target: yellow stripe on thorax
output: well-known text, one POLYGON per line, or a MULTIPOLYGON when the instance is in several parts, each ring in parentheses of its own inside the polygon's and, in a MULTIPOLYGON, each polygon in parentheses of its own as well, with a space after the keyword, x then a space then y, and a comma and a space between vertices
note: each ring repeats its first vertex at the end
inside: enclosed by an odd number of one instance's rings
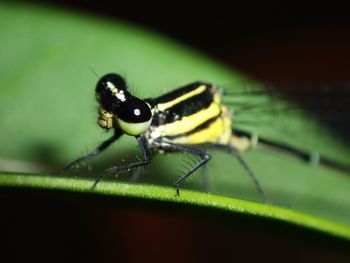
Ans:
POLYGON ((210 126, 192 134, 177 138, 173 139, 172 141, 173 143, 184 144, 196 144, 213 142, 213 140, 216 140, 222 133, 224 128, 222 119, 221 118, 217 118, 214 122, 210 124, 210 126))
POLYGON ((185 100, 189 98, 199 94, 206 90, 206 86, 204 85, 202 85, 189 92, 184 94, 185 95, 180 96, 175 99, 165 103, 161 103, 157 104, 157 106, 158 110, 163 111, 185 100))
POLYGON ((222 113, 220 117, 219 117, 207 127, 197 132, 181 137, 176 138, 172 140, 173 143, 184 144, 192 144, 211 143, 215 143, 220 144, 227 145, 230 140, 232 134, 231 127, 231 117, 227 111, 226 113, 226 108, 222 106, 222 113))
POLYGON ((177 135, 188 132, 192 130, 201 124, 214 117, 219 115, 221 111, 220 107, 219 105, 215 103, 211 103, 209 107, 201 110, 191 115, 183 117, 183 118, 179 120, 172 123, 167 124, 158 126, 157 129, 160 132, 161 136, 172 136, 177 135))

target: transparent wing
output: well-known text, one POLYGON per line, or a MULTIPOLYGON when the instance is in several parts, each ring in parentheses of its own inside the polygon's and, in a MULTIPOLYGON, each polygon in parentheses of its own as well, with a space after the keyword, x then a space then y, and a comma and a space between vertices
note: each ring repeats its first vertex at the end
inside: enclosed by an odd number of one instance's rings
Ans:
POLYGON ((318 83, 266 83, 254 81, 246 81, 248 82, 232 83, 228 85, 223 85, 224 91, 224 103, 232 108, 234 116, 233 129, 248 131, 265 139, 307 152, 312 153, 317 153, 326 158, 332 160, 345 164, 350 165, 350 151, 348 146, 350 141, 349 135, 350 115, 350 82, 318 83))

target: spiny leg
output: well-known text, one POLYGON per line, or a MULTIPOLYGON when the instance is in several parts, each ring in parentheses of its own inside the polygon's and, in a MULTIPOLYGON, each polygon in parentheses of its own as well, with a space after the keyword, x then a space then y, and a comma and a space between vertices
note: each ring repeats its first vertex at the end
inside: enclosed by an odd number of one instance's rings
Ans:
POLYGON ((68 164, 61 170, 56 172, 51 173, 54 174, 60 174, 65 172, 71 168, 75 165, 83 161, 89 160, 102 152, 106 149, 114 142, 124 133, 120 132, 122 131, 116 130, 113 136, 100 144, 95 150, 91 152, 72 161, 68 164))
POLYGON ((201 159, 191 170, 177 180, 175 181, 174 185, 176 189, 176 196, 179 196, 180 194, 179 190, 179 186, 190 176, 196 171, 207 163, 211 158, 211 156, 204 151, 200 149, 195 148, 181 145, 177 144, 168 143, 166 147, 163 148, 167 151, 184 152, 191 153, 191 154, 199 156, 201 159))
MULTIPOLYGON (((203 183, 202 187, 201 187, 203 191, 208 192, 210 191, 209 176, 208 170, 208 166, 204 165, 200 171, 199 170, 200 175, 203 179, 203 183)), ((198 161, 198 158, 193 158, 195 157, 191 154, 193 156, 189 156, 189 154, 187 153, 183 156, 188 157, 185 159, 184 157, 182 161, 186 164, 186 166, 182 165, 186 172, 190 170, 189 167, 192 169, 192 167, 194 167, 198 161)), ((179 171, 181 172, 184 174, 186 173, 183 171, 179 171)), ((197 157, 197 156, 198 155, 194 156, 197 157)))
POLYGON ((149 150, 147 141, 144 135, 139 135, 141 136, 136 137, 138 141, 140 147, 143 153, 143 161, 132 163, 121 166, 115 166, 108 169, 107 169, 105 174, 99 176, 96 180, 92 187, 93 188, 97 187, 96 186, 101 180, 114 174, 120 173, 148 165, 151 161, 152 156, 150 150, 149 150))
POLYGON ((141 172, 142 174, 143 170, 142 168, 144 167, 137 167, 133 173, 130 179, 131 182, 135 182, 139 181, 139 180, 141 176, 141 172))
POLYGON ((259 194, 265 203, 270 203, 270 201, 262 187, 254 172, 253 172, 249 166, 239 153, 235 148, 229 145, 211 144, 213 145, 206 145, 205 148, 209 148, 215 150, 221 150, 225 151, 234 155, 250 177, 254 183, 256 187, 259 194))

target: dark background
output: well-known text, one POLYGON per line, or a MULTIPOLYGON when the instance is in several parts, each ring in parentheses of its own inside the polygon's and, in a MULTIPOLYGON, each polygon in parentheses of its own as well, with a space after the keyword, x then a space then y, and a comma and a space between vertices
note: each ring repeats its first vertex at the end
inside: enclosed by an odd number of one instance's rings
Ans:
POLYGON ((79 0, 65 1, 33 1, 38 3, 43 2, 73 10, 110 18, 122 19, 158 32, 206 53, 231 66, 264 80, 274 80, 278 79, 289 80, 348 80, 350 71, 350 20, 348 8, 339 4, 323 4, 319 2, 315 5, 300 5, 284 2, 284 4, 251 2, 237 1, 224 4, 219 2, 202 3, 195 5, 190 2, 185 3, 169 2, 155 4, 120 1, 116 2, 103 0, 90 2, 79 0))
MULTIPOLYGON (((224 213, 213 218, 208 211, 179 208, 172 204, 164 204, 162 211, 139 210, 140 205, 120 200, 98 200, 94 197, 79 197, 65 193, 52 193, 24 191, 20 193, 2 189, 0 225, 5 226, 2 233, 5 243, 2 254, 21 259, 46 259, 50 261, 116 261, 135 262, 161 259, 173 262, 198 262, 222 259, 227 261, 244 260, 294 261, 345 262, 350 259, 345 242, 301 229, 293 229, 276 222, 259 222, 247 217, 234 217, 224 213)), ((122 19, 165 35, 210 55, 234 69, 238 69, 258 79, 272 82, 295 81, 317 83, 347 81, 350 75, 350 21, 348 9, 344 7, 318 4, 312 7, 287 5, 244 3, 234 2, 229 6, 214 2, 204 5, 191 6, 187 3, 164 2, 151 6, 147 4, 102 1, 88 2, 76 1, 45 1, 45 4, 110 18, 122 19)), ((316 108, 316 115, 347 141, 349 117, 348 88, 345 84, 334 86, 327 95, 321 94, 316 85, 312 90, 312 100, 320 101, 321 107, 316 108), (322 113, 335 105, 341 117, 332 122, 319 117, 318 111, 322 113), (332 97, 331 104, 323 105, 320 96, 332 97)), ((298 92, 295 100, 300 100, 302 105, 309 107, 298 92)), ((145 203, 146 209, 153 204, 145 203)), ((40 4, 44 1, 31 1, 40 4)), ((309 106, 313 111, 315 106, 309 106)))

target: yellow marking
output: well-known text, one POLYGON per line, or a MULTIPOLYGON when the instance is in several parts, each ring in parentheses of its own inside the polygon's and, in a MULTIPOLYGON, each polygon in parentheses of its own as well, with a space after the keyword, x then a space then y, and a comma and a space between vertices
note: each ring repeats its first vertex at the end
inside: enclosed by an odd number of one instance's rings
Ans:
POLYGON ((222 134, 223 130, 223 123, 221 118, 217 118, 211 125, 206 128, 199 131, 193 134, 173 139, 172 142, 182 144, 196 144, 212 142, 214 141, 222 134))
POLYGON ((219 117, 207 127, 195 133, 189 135, 185 135, 174 139, 169 139, 169 141, 180 144, 190 144, 211 143, 215 143, 219 144, 226 145, 230 142, 232 134, 232 130, 231 126, 232 122, 231 115, 228 109, 222 106, 221 108, 222 112, 221 116, 219 117))
POLYGON ((103 119, 99 119, 98 121, 98 125, 102 128, 108 129, 113 128, 114 124, 113 123, 113 119, 106 119, 108 120, 103 119))
POLYGON ((221 117, 223 121, 224 129, 224 131, 217 142, 217 143, 227 145, 230 141, 232 134, 232 116, 231 112, 227 107, 223 106, 221 106, 221 108, 222 112, 221 117))
POLYGON ((223 118, 219 117, 212 123, 206 128, 199 131, 190 135, 185 136, 174 139, 172 142, 182 144, 191 144, 210 143, 208 142, 217 143, 221 143, 221 138, 225 132, 225 128, 223 118))
POLYGON ((238 150, 239 152, 243 152, 246 151, 252 147, 252 144, 250 139, 244 136, 238 137, 240 136, 232 135, 230 142, 229 142, 231 146, 238 150))
POLYGON ((115 115, 114 114, 107 111, 101 107, 100 107, 99 111, 100 115, 103 119, 111 118, 115 115))
POLYGON ((106 82, 107 87, 113 92, 114 88, 115 89, 117 90, 116 92, 118 92, 118 90, 112 82, 108 82, 110 81, 106 82))
POLYGON ((101 107, 100 106, 99 113, 100 115, 98 119, 98 125, 102 128, 109 129, 114 127, 114 122, 113 120, 114 114, 111 113, 107 111, 101 107))
POLYGON ((213 98, 214 102, 218 103, 219 104, 220 104, 222 95, 221 91, 220 93, 216 88, 215 91, 213 98))
POLYGON ((254 146, 254 140, 256 140, 256 136, 255 136, 251 139, 245 136, 238 136, 234 134, 232 134, 231 139, 230 137, 227 143, 234 148, 240 152, 243 152, 248 150, 252 147, 254 146))
POLYGON ((179 120, 169 124, 161 125, 156 128, 162 136, 171 136, 180 134, 188 132, 192 130, 203 123, 212 118, 219 115, 221 111, 221 109, 219 105, 215 103, 211 103, 209 107, 205 109, 203 109, 191 115, 183 117, 183 118, 179 120))
POLYGON ((205 91, 206 87, 205 85, 202 85, 189 92, 184 94, 185 95, 180 96, 175 99, 165 103, 161 103, 157 105, 158 109, 161 111, 163 111, 185 100, 189 98, 199 94, 205 91))
POLYGON ((120 100, 123 102, 126 100, 124 93, 122 93, 121 91, 115 94, 115 96, 120 100))

